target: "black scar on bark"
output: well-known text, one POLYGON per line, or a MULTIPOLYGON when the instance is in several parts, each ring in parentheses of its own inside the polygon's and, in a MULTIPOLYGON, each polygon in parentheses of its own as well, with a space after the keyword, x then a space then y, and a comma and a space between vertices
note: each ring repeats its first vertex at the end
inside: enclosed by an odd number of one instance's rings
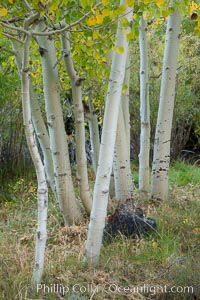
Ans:
POLYGON ((133 238, 147 236, 151 233, 156 231, 157 225, 155 220, 151 218, 147 218, 145 217, 141 208, 136 208, 134 211, 129 205, 125 204, 121 204, 109 218, 103 232, 103 243, 104 245, 112 242, 118 235, 122 235, 128 238, 133 238))

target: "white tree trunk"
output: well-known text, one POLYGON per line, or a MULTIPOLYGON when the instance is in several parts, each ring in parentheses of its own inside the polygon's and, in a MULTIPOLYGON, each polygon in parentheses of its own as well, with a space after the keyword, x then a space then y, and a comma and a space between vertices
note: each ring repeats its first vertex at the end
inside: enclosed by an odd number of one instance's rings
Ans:
POLYGON ((33 283, 35 284, 40 283, 43 271, 45 248, 46 246, 47 232, 46 228, 47 220, 48 195, 48 191, 45 173, 44 167, 38 150, 37 144, 34 137, 34 131, 31 118, 30 98, 29 85, 29 71, 28 67, 29 63, 29 48, 31 36, 27 36, 25 40, 24 45, 22 61, 22 71, 21 75, 22 89, 22 97, 23 115, 23 119, 26 137, 30 153, 33 160, 36 171, 37 176, 38 188, 37 195, 38 193, 38 226, 36 236, 36 244, 35 261, 33 275, 33 283))
POLYGON ((181 20, 180 13, 176 10, 168 19, 166 36, 163 67, 161 85, 160 100, 159 107, 156 130, 154 146, 154 154, 152 170, 152 198, 163 200, 168 199, 168 177, 170 158, 170 145, 172 122, 173 112, 174 106, 175 92, 176 72, 178 60, 178 53, 180 34, 180 28, 181 20))
POLYGON ((70 44, 67 32, 62 34, 62 45, 64 57, 64 60, 67 72, 70 78, 72 90, 72 94, 74 107, 75 125, 75 132, 76 150, 76 154, 78 174, 78 178, 80 193, 80 197, 84 207, 87 213, 90 214, 92 206, 92 198, 90 192, 87 167, 87 162, 85 146, 85 132, 84 117, 84 113, 82 101, 82 94, 81 79, 78 75, 74 68, 73 62, 71 54, 70 44))
POLYGON ((149 92, 148 69, 148 49, 146 33, 147 28, 147 24, 145 20, 141 16, 139 32, 140 56, 140 114, 141 124, 140 143, 139 166, 139 190, 149 192, 149 162, 150 140, 150 117, 149 96, 149 92))
POLYGON ((126 85, 126 90, 122 96, 121 103, 122 101, 122 108, 124 121, 125 127, 125 133, 127 142, 126 143, 128 151, 128 159, 130 162, 130 115, 129 108, 130 104, 129 97, 130 77, 130 59, 129 50, 127 54, 126 64, 126 68, 124 82, 125 87, 126 85))
MULTIPOLYGON (((30 101, 32 120, 35 132, 39 142, 43 154, 44 160, 45 174, 46 172, 47 181, 49 184, 53 192, 56 199, 57 199, 54 177, 53 163, 50 149, 50 145, 49 136, 45 125, 39 105, 36 94, 35 94, 32 83, 31 78, 29 78, 29 83, 30 101)), ((15 53, 15 58, 18 69, 20 75, 21 77, 22 59, 22 48, 21 48, 19 43, 12 41, 12 46, 15 53)))
POLYGON ((94 108, 92 102, 92 98, 91 100, 89 95, 89 108, 90 112, 88 116, 89 130, 90 134, 91 150, 92 161, 93 167, 95 174, 97 173, 98 161, 99 157, 100 141, 99 131, 97 115, 96 114, 94 111, 94 108))
POLYGON ((125 122, 122 110, 122 102, 121 104, 118 119, 117 133, 115 145, 115 153, 114 157, 113 166, 115 186, 115 194, 116 200, 122 202, 126 202, 126 200, 132 200, 133 202, 133 187, 131 170, 130 163, 130 148, 128 148, 128 146, 125 126, 125 122))
POLYGON ((48 182, 55 197, 56 201, 58 201, 56 190, 54 175, 54 171, 52 158, 50 146, 50 142, 48 132, 42 116, 42 114, 39 106, 37 97, 34 91, 31 79, 30 79, 29 83, 30 93, 30 103, 31 107, 32 117, 33 124, 37 138, 40 144, 44 159, 44 165, 47 178, 47 182, 48 182))
MULTIPOLYGON (((59 90, 58 74, 55 66, 56 62, 56 56, 54 42, 52 36, 41 36, 37 38, 39 43, 39 50, 41 55, 43 78, 43 84, 45 100, 45 105, 47 118, 52 156, 54 169, 56 188, 59 204, 66 225, 71 225, 75 223, 80 223, 82 216, 80 209, 76 201, 73 185, 71 174, 71 170, 69 158, 68 148, 64 125, 59 90)), ((37 24, 37 30, 41 31, 45 30, 46 26, 45 24, 37 24)))
POLYGON ((123 85, 126 86, 126 91, 121 94, 121 103, 118 117, 117 132, 115 144, 115 151, 113 163, 114 178, 115 186, 115 194, 116 200, 122 202, 126 202, 126 200, 133 200, 133 186, 131 170, 130 161, 130 125, 129 102, 129 90, 130 74, 129 53, 127 52, 125 77, 123 85))
MULTIPOLYGON (((124 33, 126 29, 122 29, 121 23, 119 20, 116 39, 116 46, 125 48, 122 55, 114 51, 112 63, 105 109, 103 127, 100 149, 99 160, 94 190, 93 205, 90 220, 85 255, 86 260, 89 265, 94 266, 98 263, 102 240, 103 230, 105 225, 105 221, 107 210, 108 199, 109 191, 110 177, 112 169, 113 160, 117 126, 119 108, 123 83, 125 72, 125 68, 128 46, 128 42, 124 33)), ((127 7, 127 12, 126 17, 130 22, 132 18, 132 9, 127 7)), ((120 4, 126 5, 126 1, 121 1, 120 4)))

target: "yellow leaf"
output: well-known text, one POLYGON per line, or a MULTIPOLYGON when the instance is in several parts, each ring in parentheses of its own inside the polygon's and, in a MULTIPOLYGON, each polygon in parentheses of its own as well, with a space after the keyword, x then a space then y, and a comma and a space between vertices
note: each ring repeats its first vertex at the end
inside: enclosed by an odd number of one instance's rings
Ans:
POLYGON ((157 248, 158 245, 157 242, 154 241, 152 244, 153 249, 154 248, 157 248))
POLYGON ((97 52, 94 53, 94 58, 97 59, 100 57, 100 54, 97 52))
POLYGON ((154 0, 156 4, 161 4, 165 3, 165 0, 154 0))
POLYGON ((169 13, 167 10, 163 10, 162 12, 161 10, 161 15, 164 17, 168 17, 169 13))
POLYGON ((123 54, 124 52, 124 48, 122 47, 114 47, 113 50, 114 51, 118 53, 119 54, 123 54))
POLYGON ((100 38, 99 37, 99 32, 97 31, 96 30, 93 34, 93 38, 96 39, 100 38))
POLYGON ((126 35, 128 40, 133 40, 135 36, 134 32, 131 32, 126 35))
POLYGON ((134 0, 126 0, 127 5, 130 7, 132 7, 134 3, 134 0))
POLYGON ((8 14, 8 10, 5 8, 0 8, 0 17, 3 17, 7 15, 8 14))
POLYGON ((123 4, 119 6, 117 10, 119 14, 121 14, 126 11, 126 6, 123 4))
POLYGON ((51 5, 48 11, 49 14, 51 14, 55 12, 58 8, 59 4, 59 2, 55 2, 55 3, 51 5))
POLYGON ((154 0, 158 7, 160 8, 164 8, 166 5, 165 0, 154 0))
POLYGON ((150 1, 151 0, 144 0, 144 4, 148 4, 150 1))
POLYGON ((192 14, 192 12, 199 10, 199 5, 193 1, 192 1, 190 5, 190 14, 192 14))
POLYGON ((93 45, 93 41, 91 40, 92 41, 88 41, 86 44, 86 46, 91 47, 93 45))
POLYGON ((113 13, 111 11, 107 9, 103 9, 102 12, 103 16, 106 16, 104 17, 109 16, 113 13))
POLYGON ((122 89, 122 93, 124 96, 127 92, 127 87, 124 87, 123 85, 122 89))
POLYGON ((96 18, 96 23, 98 24, 102 24, 103 22, 103 16, 101 15, 97 15, 96 18))
POLYGON ((144 20, 148 20, 150 15, 148 11, 144 11, 143 14, 143 16, 144 20))
POLYGON ((199 27, 195 27, 194 29, 194 33, 197 37, 200 33, 200 28, 199 27))
POLYGON ((8 0, 8 2, 12 4, 16 2, 16 0, 8 0))
POLYGON ((90 17, 87 22, 89 26, 93 26, 96 25, 96 17, 90 17))
POLYGON ((103 7, 104 6, 110 5, 109 4, 110 1, 108 0, 102 0, 103 7))
POLYGON ((34 193, 36 189, 34 188, 36 187, 31 186, 28 191, 28 193, 34 193))
POLYGON ((197 227, 193 229, 193 230, 195 234, 199 234, 200 232, 200 228, 197 227))

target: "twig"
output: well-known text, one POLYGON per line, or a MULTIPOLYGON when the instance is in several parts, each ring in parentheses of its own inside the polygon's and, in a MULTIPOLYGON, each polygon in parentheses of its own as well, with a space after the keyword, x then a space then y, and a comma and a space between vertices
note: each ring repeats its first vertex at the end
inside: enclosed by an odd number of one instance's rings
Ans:
POLYGON ((23 41, 22 41, 16 37, 11 35, 8 33, 3 32, 2 35, 10 39, 12 39, 22 44, 23 44, 23 41))
POLYGON ((4 47, 0 46, 0 51, 4 51, 13 55, 17 54, 16 53, 15 51, 8 49, 7 49, 4 47))
POLYGON ((29 33, 29 32, 23 28, 21 27, 15 27, 17 26, 10 25, 6 23, 1 21, 0 24, 1 25, 3 26, 1 27, 6 27, 6 28, 14 30, 25 33, 27 36, 29 33))

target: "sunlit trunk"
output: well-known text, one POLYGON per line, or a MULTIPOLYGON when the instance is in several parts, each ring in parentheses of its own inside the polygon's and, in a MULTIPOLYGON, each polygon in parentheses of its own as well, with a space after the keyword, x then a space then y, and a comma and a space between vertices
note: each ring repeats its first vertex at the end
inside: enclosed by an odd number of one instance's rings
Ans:
MULTIPOLYGON (((39 50, 41 57, 42 65, 43 85, 45 100, 45 104, 47 119, 50 141, 50 146, 53 160, 56 189, 60 207, 65 223, 69 225, 80 222, 82 217, 81 211, 76 201, 72 179, 71 174, 71 170, 69 158, 68 148, 64 125, 60 97, 58 75, 56 65, 56 55, 54 41, 52 36, 38 36, 37 38, 39 45, 39 50)), ((41 31, 45 30, 46 26, 45 24, 38 24, 36 30, 41 31)))
POLYGON ((34 137, 34 131, 32 122, 31 117, 30 96, 29 85, 29 49, 31 37, 27 36, 24 42, 23 54, 22 59, 22 70, 21 74, 22 90, 22 96, 23 118, 26 138, 29 149, 35 168, 37 176, 38 188, 37 192, 38 196, 38 225, 36 235, 36 247, 34 268, 33 275, 33 284, 35 285, 38 283, 40 283, 43 271, 45 248, 46 246, 47 232, 46 228, 47 222, 48 192, 47 184, 46 179, 44 167, 40 156, 37 144, 34 137))
MULTIPOLYGON (((49 136, 44 122, 38 101, 37 97, 34 91, 31 79, 31 77, 30 76, 29 81, 30 103, 32 119, 33 124, 35 132, 41 148, 44 160, 45 174, 46 172, 47 181, 49 184, 53 192, 56 199, 57 199, 56 192, 54 177, 53 163, 50 149, 50 145, 49 136)), ((15 57, 17 66, 18 68, 19 74, 21 74, 22 62, 22 52, 23 50, 19 43, 12 41, 12 46, 15 53, 15 57)))
POLYGON ((99 157, 100 141, 99 131, 98 122, 97 116, 94 110, 94 108, 92 102, 92 98, 91 100, 89 95, 89 108, 90 112, 88 116, 89 130, 90 134, 91 150, 92 161, 93 167, 95 174, 97 173, 98 161, 99 157))
POLYGON ((64 60, 67 72, 70 78, 72 90, 72 94, 74 107, 75 125, 75 130, 76 152, 77 166, 78 172, 77 177, 79 185, 80 195, 81 200, 87 213, 90 214, 92 206, 92 198, 90 192, 87 167, 87 162, 85 146, 85 135, 84 114, 82 100, 82 94, 81 79, 78 75, 74 68, 71 52, 69 38, 67 32, 62 34, 62 45, 64 57, 64 60))
POLYGON ((115 194, 116 200, 120 201, 121 202, 126 202, 126 200, 132 200, 133 202, 133 187, 131 170, 130 165, 130 150, 127 145, 131 143, 127 143, 125 124, 125 122, 122 110, 122 106, 121 104, 118 119, 117 133, 115 145, 115 151, 113 165, 114 174, 115 188, 115 194))
POLYGON ((139 166, 139 189, 148 192, 149 190, 149 162, 150 140, 150 117, 149 96, 149 92, 148 69, 148 49, 146 33, 147 28, 147 24, 145 20, 141 16, 139 33, 140 55, 140 118, 141 122, 140 143, 139 166))
POLYGON ((113 163, 114 178, 115 186, 115 194, 116 200, 122 202, 126 202, 126 200, 133 201, 133 186, 131 170, 130 161, 130 125, 129 102, 129 90, 130 72, 129 55, 127 52, 126 66, 126 70, 123 84, 125 88, 121 95, 121 102, 118 119, 116 140, 115 143, 115 151, 113 163))
POLYGON ((154 153, 152 171, 152 198, 160 200, 164 200, 168 198, 168 176, 170 160, 170 145, 172 122, 173 113, 174 107, 175 91, 176 73, 178 61, 178 52, 180 36, 180 28, 181 20, 180 13, 176 10, 168 19, 166 36, 164 58, 162 76, 160 98, 159 108, 157 122, 154 146, 154 153))
MULTIPOLYGON (((95 184, 94 191, 93 205, 90 220, 85 254, 85 258, 88 264, 94 266, 98 264, 100 251, 101 248, 103 231, 105 224, 109 192, 110 176, 111 176, 114 153, 114 149, 115 143, 119 109, 120 105, 121 95, 124 77, 125 75, 125 67, 128 48, 128 44, 125 32, 126 31, 122 26, 119 19, 116 40, 116 47, 123 47, 124 50, 122 54, 114 52, 113 56, 110 76, 107 96, 104 117, 103 126, 100 149, 99 160, 95 184)), ((125 15, 129 22, 132 20, 132 9, 128 8, 125 15)), ((124 0, 119 3, 127 6, 124 0)))

